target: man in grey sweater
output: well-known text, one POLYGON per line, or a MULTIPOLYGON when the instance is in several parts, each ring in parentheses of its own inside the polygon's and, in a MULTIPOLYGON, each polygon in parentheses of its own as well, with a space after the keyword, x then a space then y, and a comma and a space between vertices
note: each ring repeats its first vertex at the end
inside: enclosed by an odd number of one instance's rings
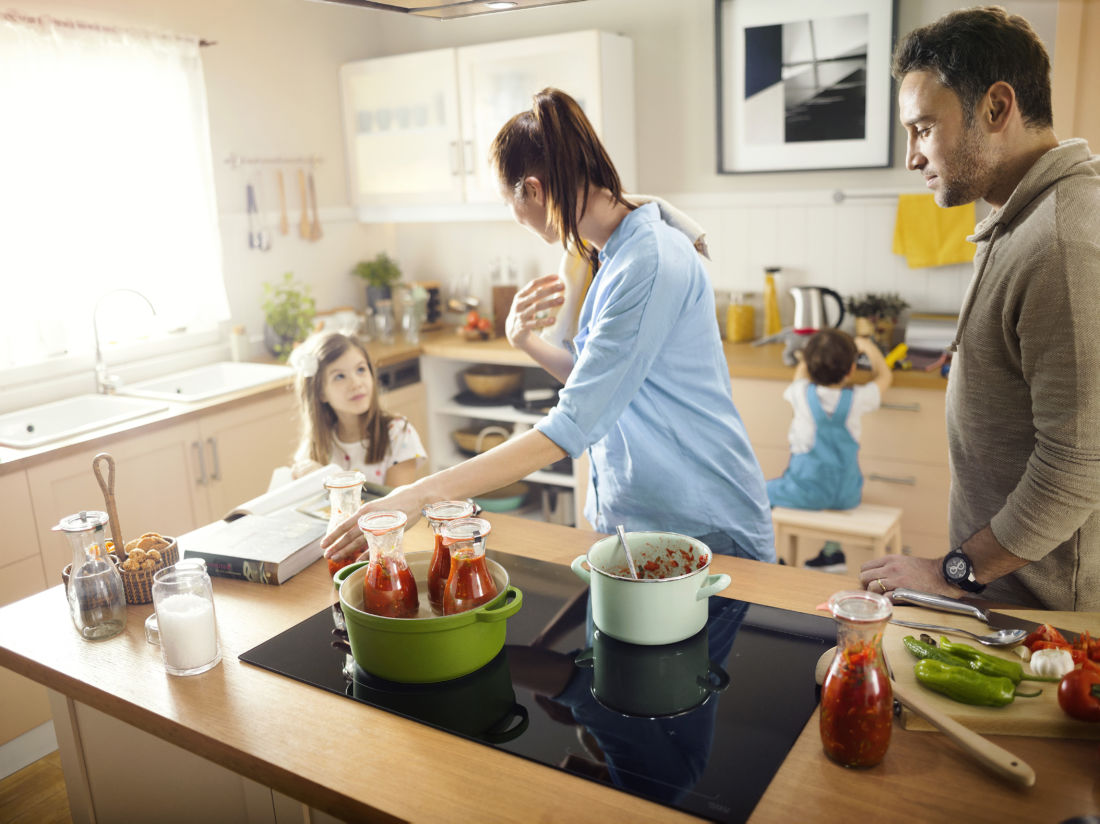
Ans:
POLYGON ((888 556, 865 563, 860 576, 864 588, 881 593, 902 587, 958 597, 982 592, 982 597, 1034 607, 1068 610, 1100 610, 1100 157, 1092 156, 1084 139, 1059 142, 1052 129, 1048 54, 1026 20, 994 6, 954 12, 907 35, 895 50, 893 72, 899 83, 899 116, 907 131, 907 167, 921 172, 938 205, 946 208, 983 198, 994 208, 969 239, 977 243, 975 270, 959 318, 947 395, 947 428, 951 474, 949 527, 953 549, 940 559, 888 556))

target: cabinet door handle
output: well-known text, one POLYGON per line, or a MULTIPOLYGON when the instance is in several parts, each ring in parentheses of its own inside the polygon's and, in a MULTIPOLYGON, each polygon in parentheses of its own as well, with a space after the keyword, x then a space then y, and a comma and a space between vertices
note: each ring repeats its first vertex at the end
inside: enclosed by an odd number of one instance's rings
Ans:
POLYGON ((450 158, 451 172, 452 176, 460 176, 461 172, 461 156, 458 141, 451 140, 449 145, 450 149, 450 158))
POLYGON ((473 140, 464 140, 464 154, 463 158, 465 174, 470 177, 475 174, 475 168, 473 146, 473 140))
POLYGON ((899 477, 895 477, 887 476, 876 473, 870 473, 867 477, 868 480, 889 483, 913 486, 917 485, 917 478, 913 476, 899 477))
POLYGON ((212 459, 213 467, 210 477, 210 479, 215 481, 220 480, 220 468, 217 447, 217 443, 214 437, 207 438, 207 443, 210 447, 212 459))
POLYGON ((205 466, 205 460, 201 442, 196 441, 191 444, 197 456, 200 476, 196 479, 196 483, 200 485, 207 485, 207 476, 205 466))
POLYGON ((883 402, 879 406, 884 409, 888 409, 896 411, 915 412, 920 412, 920 402, 906 403, 889 403, 883 402))

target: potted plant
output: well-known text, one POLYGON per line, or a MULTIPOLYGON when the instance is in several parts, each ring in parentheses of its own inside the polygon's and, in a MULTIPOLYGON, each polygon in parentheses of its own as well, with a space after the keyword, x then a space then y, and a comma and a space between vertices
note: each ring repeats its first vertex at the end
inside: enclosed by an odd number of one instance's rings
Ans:
POLYGON ((277 284, 263 283, 265 299, 262 305, 265 317, 264 343, 270 353, 285 362, 295 344, 305 339, 311 331, 315 313, 315 303, 308 285, 296 283, 292 272, 287 272, 277 284))
POLYGON ((855 335, 872 337, 883 351, 888 351, 893 345, 894 328, 902 313, 910 304, 897 293, 867 293, 860 295, 849 296, 845 306, 855 319, 855 335))
POLYGON ((367 304, 374 308, 379 300, 392 300, 392 286, 401 280, 401 271, 396 262, 384 252, 380 252, 373 259, 359 262, 353 269, 353 273, 367 282, 367 304))

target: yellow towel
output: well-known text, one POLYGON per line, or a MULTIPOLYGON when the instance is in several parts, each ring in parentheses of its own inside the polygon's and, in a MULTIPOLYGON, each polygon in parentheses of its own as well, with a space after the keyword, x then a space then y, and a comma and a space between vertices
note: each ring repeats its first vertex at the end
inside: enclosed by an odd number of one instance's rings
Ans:
POLYGON ((910 269, 968 262, 973 260, 976 246, 966 240, 967 235, 972 234, 975 227, 975 212, 973 203, 949 208, 941 208, 935 204, 933 194, 904 194, 899 196, 892 252, 905 256, 910 269))

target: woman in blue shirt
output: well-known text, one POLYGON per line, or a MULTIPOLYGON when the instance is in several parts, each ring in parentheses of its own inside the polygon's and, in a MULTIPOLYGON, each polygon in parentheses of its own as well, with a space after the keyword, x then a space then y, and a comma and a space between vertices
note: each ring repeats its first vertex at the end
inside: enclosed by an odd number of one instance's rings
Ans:
MULTIPOLYGON (((562 283, 556 275, 535 279, 517 294, 508 321, 508 339, 564 384, 556 407, 535 427, 478 456, 399 489, 360 510, 401 509, 414 518, 428 502, 476 495, 509 484, 562 458, 589 452, 591 471, 585 515, 596 530, 611 533, 619 522, 632 531, 665 530, 699 537, 715 552, 775 562, 774 541, 765 481, 731 397, 729 375, 718 334, 712 287, 693 245, 685 235, 662 220, 656 203, 637 206, 625 198, 616 170, 582 110, 571 97, 553 88, 536 94, 534 107, 511 118, 494 140, 490 156, 515 219, 548 242, 579 249, 597 272, 584 298, 570 352, 538 336, 563 302, 562 283)), ((352 518, 324 540, 325 555, 342 557, 362 550, 363 540, 352 518)))

